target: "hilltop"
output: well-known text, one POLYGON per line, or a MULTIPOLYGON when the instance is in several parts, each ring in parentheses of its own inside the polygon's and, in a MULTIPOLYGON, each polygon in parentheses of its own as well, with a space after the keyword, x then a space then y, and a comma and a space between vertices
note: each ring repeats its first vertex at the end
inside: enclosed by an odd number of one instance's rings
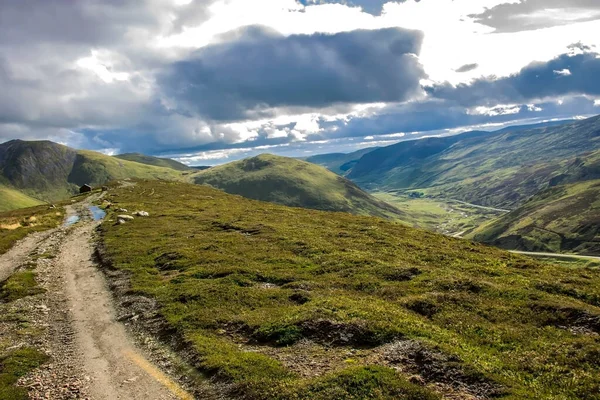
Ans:
POLYGON ((146 155, 138 153, 126 153, 114 156, 115 157, 124 160, 150 165, 174 169, 180 171, 189 171, 193 170, 193 168, 172 159, 166 158, 162 158, 151 156, 146 155))
POLYGON ((403 142, 366 153, 356 164, 348 175, 349 179, 369 189, 402 190, 420 190, 426 195, 469 202, 492 207, 514 209, 530 197, 557 180, 591 179, 600 177, 598 168, 589 169, 577 179, 570 170, 574 161, 598 157, 592 153, 600 149, 600 116, 585 120, 554 126, 546 126, 530 128, 522 127, 494 132, 471 132, 449 137, 429 138, 403 142))
POLYGON ((397 218, 401 218, 404 214, 392 206, 367 194, 350 181, 320 166, 295 159, 267 154, 262 155, 212 168, 193 175, 194 182, 198 184, 206 184, 233 194, 237 194, 248 198, 276 203, 290 206, 331 211, 340 211, 358 214, 397 218))
POLYGON ((111 180, 129 178, 168 179, 181 179, 182 173, 169 168, 157 167, 124 160, 91 151, 77 150, 49 141, 31 141, 14 140, 0 144, 0 181, 13 193, 18 192, 22 199, 15 202, 15 206, 27 205, 24 199, 29 198, 45 201, 53 201, 65 198, 76 193, 79 187, 84 184, 89 184, 93 186, 101 185, 111 180))
POLYGON ((108 199, 127 209, 148 211, 150 216, 118 225, 112 210, 101 228, 101 254, 112 287, 128 310, 143 310, 125 313, 123 319, 139 328, 157 332, 196 368, 210 375, 213 382, 224 383, 225 397, 252 399, 393 399, 478 398, 533 399, 548 398, 583 399, 600 390, 600 346, 596 337, 600 331, 600 274, 596 266, 572 268, 542 263, 494 248, 415 229, 381 219, 287 207, 233 196, 205 186, 150 181, 108 192, 108 199))
POLYGON ((475 230, 470 236, 476 240, 498 246, 503 248, 528 251, 557 253, 562 252, 572 252, 580 254, 600 254, 600 180, 593 180, 553 187, 540 192, 515 210, 475 230))

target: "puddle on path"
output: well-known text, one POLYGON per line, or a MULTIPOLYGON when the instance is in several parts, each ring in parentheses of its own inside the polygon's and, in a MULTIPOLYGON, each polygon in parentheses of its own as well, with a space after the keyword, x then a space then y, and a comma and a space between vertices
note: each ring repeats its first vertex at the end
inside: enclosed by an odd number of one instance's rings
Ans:
POLYGON ((96 221, 103 219, 106 216, 106 212, 98 207, 96 206, 89 206, 89 209, 95 222, 96 221))

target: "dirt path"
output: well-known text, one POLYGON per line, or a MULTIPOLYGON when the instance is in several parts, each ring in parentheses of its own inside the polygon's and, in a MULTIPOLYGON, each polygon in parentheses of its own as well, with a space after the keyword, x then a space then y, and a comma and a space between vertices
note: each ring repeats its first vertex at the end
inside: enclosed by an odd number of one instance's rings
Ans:
POLYGON ((95 199, 91 197, 84 201, 67 207, 67 216, 79 215, 80 221, 70 227, 64 226, 44 233, 28 236, 0 258, 0 277, 6 278, 19 266, 36 256, 43 247, 44 254, 51 254, 35 269, 38 282, 47 292, 32 299, 36 326, 40 327, 44 333, 37 346, 51 357, 50 361, 32 374, 22 379, 20 384, 28 388, 31 399, 128 399, 134 400, 193 399, 180 386, 149 361, 144 352, 137 347, 127 333, 122 323, 118 322, 110 291, 102 274, 94 265, 92 235, 99 222, 92 219, 87 206, 95 199))
POLYGON ((19 266, 23 264, 28 260, 30 253, 40 246, 41 243, 46 240, 57 231, 56 229, 44 232, 38 232, 31 234, 17 243, 6 253, 0 256, 0 282, 8 278, 15 270, 19 266))

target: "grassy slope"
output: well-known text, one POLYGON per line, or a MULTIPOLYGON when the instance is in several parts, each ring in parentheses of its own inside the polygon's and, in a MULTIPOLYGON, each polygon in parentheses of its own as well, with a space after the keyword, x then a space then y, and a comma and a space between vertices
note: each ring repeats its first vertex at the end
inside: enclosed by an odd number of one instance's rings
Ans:
POLYGON ((368 153, 361 159, 347 177, 368 188, 405 189, 425 189, 428 194, 499 208, 514 208, 555 180, 574 181, 578 175, 587 179, 600 178, 600 116, 589 119, 557 126, 491 133, 471 133, 445 138, 433 138, 404 142, 368 153), (589 163, 585 172, 576 166, 577 162, 589 163))
POLYGON ((317 155, 306 158, 305 161, 320 165, 325 167, 336 174, 343 175, 347 174, 362 156, 376 149, 376 147, 363 149, 350 153, 334 153, 317 155))
MULTIPOLYGON (((120 226, 110 223, 111 216, 101 225, 101 236, 114 267, 130 274, 132 293, 156 298, 167 324, 184 336, 197 354, 196 366, 233 385, 239 395, 246 398, 301 399, 425 398, 423 394, 402 398, 401 390, 416 394, 414 386, 406 386, 406 375, 388 367, 411 370, 384 345, 399 338, 416 340, 426 347, 450 356, 451 364, 464 373, 452 375, 449 384, 469 379, 503 385, 506 399, 595 399, 600 391, 600 344, 598 340, 600 309, 600 270, 588 268, 571 268, 541 263, 489 247, 414 229, 380 219, 286 207, 245 199, 205 187, 165 182, 145 182, 134 188, 117 189, 112 200, 127 209, 145 209, 151 215, 120 226), (319 351, 305 352, 303 337, 322 344, 319 351), (303 366, 309 371, 308 377, 298 372, 303 366), (310 375, 319 371, 324 372, 319 378, 310 375)), ((440 358, 429 359, 425 351, 414 357, 433 368, 440 367, 440 358)), ((429 375, 426 381, 434 384, 439 375, 429 375)))
POLYGON ((21 208, 31 207, 42 204, 43 202, 39 200, 33 198, 15 189, 4 186, 0 184, 0 212, 21 208))
POLYGON ((378 200, 364 192, 349 181, 317 165, 295 159, 264 154, 259 156, 202 171, 194 175, 194 179, 197 184, 207 184, 233 194, 238 194, 249 198, 277 203, 290 206, 333 211, 342 211, 365 215, 372 215, 397 218, 402 216, 401 212, 383 201, 378 200))
POLYGON ((114 157, 124 160, 150 165, 174 169, 180 171, 188 171, 193 169, 186 165, 174 160, 167 158, 162 158, 150 156, 138 153, 127 153, 118 155, 114 157))
POLYGON ((584 254, 600 254, 600 180, 592 180, 579 183, 554 187, 541 192, 514 211, 477 229, 472 235, 476 240, 494 244, 505 248, 529 251, 554 252, 574 252, 584 254))
POLYGON ((66 198, 77 192, 79 186, 86 183, 95 186, 100 185, 115 179, 132 178, 182 180, 182 172, 167 168, 153 166, 119 159, 91 151, 77 150, 48 141, 24 141, 16 140, 0 144, 0 183, 17 190, 31 197, 46 201, 54 201, 66 198))

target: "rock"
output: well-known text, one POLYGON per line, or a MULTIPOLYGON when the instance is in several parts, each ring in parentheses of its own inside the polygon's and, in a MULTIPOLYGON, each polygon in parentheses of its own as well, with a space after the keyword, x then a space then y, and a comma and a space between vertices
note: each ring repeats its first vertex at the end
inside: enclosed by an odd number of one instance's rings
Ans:
POLYGON ((149 213, 145 211, 138 211, 134 213, 134 215, 142 217, 149 217, 149 213))
POLYGON ((128 210, 123 208, 119 208, 115 210, 118 212, 123 213, 127 213, 128 211, 128 210))
POLYGON ((117 218, 122 220, 127 221, 134 220, 134 217, 129 215, 118 215, 117 218))
POLYGON ((117 222, 118 225, 121 225, 126 223, 126 221, 122 219, 118 219, 117 222))

